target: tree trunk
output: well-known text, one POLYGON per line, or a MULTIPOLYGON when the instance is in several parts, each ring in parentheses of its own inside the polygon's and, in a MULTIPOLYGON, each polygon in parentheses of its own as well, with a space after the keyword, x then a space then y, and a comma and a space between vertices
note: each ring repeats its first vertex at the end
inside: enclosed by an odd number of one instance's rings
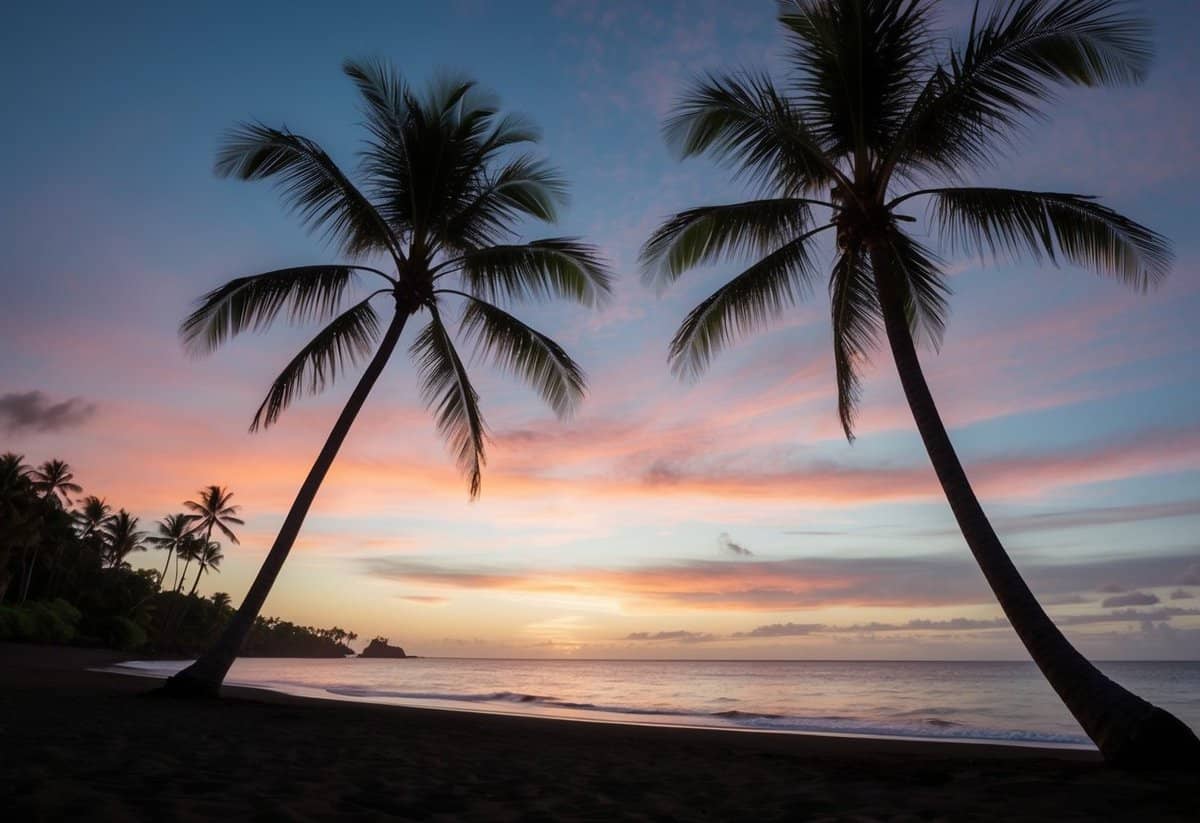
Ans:
POLYGON ((205 569, 203 561, 199 566, 197 576, 191 589, 188 596, 190 598, 194 596, 200 580, 205 569))
POLYGON ((162 574, 160 575, 159 586, 159 591, 163 591, 163 585, 165 581, 165 577, 168 572, 170 562, 174 554, 174 546, 168 550, 168 555, 162 574))
POLYGON ((180 576, 179 574, 179 568, 177 562, 177 575, 175 591, 177 593, 181 592, 182 586, 186 581, 186 573, 190 566, 191 558, 189 555, 180 576))
POLYGON ((325 444, 299 491, 270 551, 241 605, 216 643, 194 663, 168 680, 164 687, 166 693, 190 696, 215 696, 246 637, 249 633, 296 539, 310 507, 351 426, 391 355, 403 330, 408 314, 399 307, 381 341, 379 348, 368 365, 329 435, 325 444))
POLYGON ((926 383, 906 318, 902 294, 889 274, 884 257, 873 253, 872 261, 889 343, 908 404, 938 478, 966 542, 1012 626, 1040 670, 1107 761, 1129 766, 1166 765, 1194 767, 1200 760, 1200 740, 1183 722, 1111 681, 1073 647, 1042 608, 1005 551, 977 499, 950 440, 926 383))

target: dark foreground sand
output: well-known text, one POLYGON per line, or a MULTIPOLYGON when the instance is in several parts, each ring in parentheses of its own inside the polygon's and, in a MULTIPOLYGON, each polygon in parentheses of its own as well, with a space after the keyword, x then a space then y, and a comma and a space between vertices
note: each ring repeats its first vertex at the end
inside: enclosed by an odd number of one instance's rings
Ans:
POLYGON ((121 659, 108 651, 0 645, 0 820, 313 820, 329 818, 479 820, 1101 820, 1200 820, 1200 783, 1194 775, 1135 775, 1105 768, 1089 753, 622 726, 330 703, 234 689, 221 701, 184 702, 144 696, 152 680, 83 671, 121 659))

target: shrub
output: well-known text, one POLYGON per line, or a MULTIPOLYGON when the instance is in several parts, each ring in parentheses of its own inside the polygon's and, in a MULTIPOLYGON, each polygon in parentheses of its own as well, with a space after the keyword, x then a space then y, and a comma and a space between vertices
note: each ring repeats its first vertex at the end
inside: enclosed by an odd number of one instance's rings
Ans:
POLYGON ((134 621, 122 616, 115 616, 106 620, 102 628, 102 638, 105 645, 111 648, 127 651, 138 649, 146 643, 147 635, 144 629, 134 621))

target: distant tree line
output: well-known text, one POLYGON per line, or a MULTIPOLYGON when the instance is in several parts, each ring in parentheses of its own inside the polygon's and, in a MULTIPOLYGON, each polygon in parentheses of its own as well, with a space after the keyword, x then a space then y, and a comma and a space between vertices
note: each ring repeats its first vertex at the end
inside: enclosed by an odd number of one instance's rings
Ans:
MULTIPOLYGON (((95 495, 85 496, 69 465, 61 460, 48 460, 36 468, 26 465, 22 456, 8 452, 0 456, 0 640, 102 646, 154 655, 194 655, 215 641, 234 613, 230 596, 222 591, 203 598, 196 591, 205 574, 218 573, 225 553, 214 533, 238 544, 234 528, 243 524, 228 489, 210 485, 182 505, 185 511, 164 516, 148 534, 137 517, 95 495), (133 569, 129 557, 152 548, 166 555, 160 569, 133 569)), ((351 654, 356 634, 340 628, 318 629, 272 618, 257 619, 241 652, 242 656, 337 657, 351 654)))

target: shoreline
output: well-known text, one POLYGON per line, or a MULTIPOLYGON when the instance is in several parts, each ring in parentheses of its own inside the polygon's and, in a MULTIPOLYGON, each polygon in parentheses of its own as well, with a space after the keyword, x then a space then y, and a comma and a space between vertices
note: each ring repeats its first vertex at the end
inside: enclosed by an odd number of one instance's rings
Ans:
POLYGON ((0 757, 7 779, 0 782, 0 804, 21 819, 379 819, 509 820, 633 819, 884 820, 899 819, 1189 820, 1195 815, 1194 774, 1133 774, 1103 766, 1095 753, 985 744, 965 746, 948 741, 908 741, 599 723, 404 707, 299 697, 249 687, 229 687, 220 700, 185 701, 148 697, 144 679, 87 670, 135 658, 101 650, 0 645, 0 757))
MULTIPOLYGON (((332 704, 350 704, 412 710, 523 718, 569 723, 588 723, 646 728, 710 731, 720 733, 795 736, 863 741, 879 741, 912 744, 944 744, 972 747, 972 753, 980 752, 986 756, 990 749, 1019 750, 1046 757, 1070 757, 1069 753, 1095 756, 1087 759, 1099 760, 1098 749, 1089 743, 972 737, 928 736, 823 730, 752 728, 712 724, 642 720, 611 716, 616 713, 599 712, 593 716, 526 711, 513 707, 493 707, 467 703, 463 705, 438 705, 436 701, 395 702, 298 686, 302 691, 234 683, 223 686, 223 694, 268 699, 278 697, 332 704)), ((135 658, 88 670, 98 673, 158 680, 167 679, 161 675, 132 668, 120 669, 126 663, 141 662, 135 658)))

